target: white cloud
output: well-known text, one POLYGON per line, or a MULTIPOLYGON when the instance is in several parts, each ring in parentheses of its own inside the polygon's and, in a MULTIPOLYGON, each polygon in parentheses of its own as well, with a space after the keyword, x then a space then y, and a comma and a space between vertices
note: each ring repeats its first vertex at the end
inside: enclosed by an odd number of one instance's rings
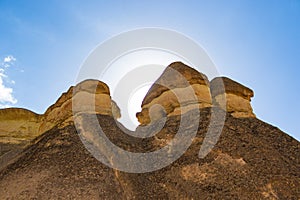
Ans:
POLYGON ((14 98, 13 93, 13 88, 5 86, 5 80, 9 80, 10 81, 7 81, 13 84, 16 82, 14 81, 9 79, 7 75, 5 73, 6 68, 10 67, 15 60, 17 59, 12 56, 8 56, 4 58, 2 63, 0 63, 0 108, 4 108, 9 107, 17 103, 17 99, 14 98))
POLYGON ((3 79, 1 75, 0 77, 0 107, 3 107, 3 105, 8 104, 16 104, 17 102, 17 100, 13 97, 12 92, 13 94, 13 89, 5 86, 3 83, 3 79))
POLYGON ((3 59, 4 63, 10 63, 16 61, 16 57, 15 59, 12 55, 8 55, 10 56, 7 56, 3 59))

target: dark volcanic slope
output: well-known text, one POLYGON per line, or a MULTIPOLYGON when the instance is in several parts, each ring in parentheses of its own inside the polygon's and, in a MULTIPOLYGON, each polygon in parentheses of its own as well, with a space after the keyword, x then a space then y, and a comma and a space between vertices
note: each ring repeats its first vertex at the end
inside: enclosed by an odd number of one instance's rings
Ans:
MULTIPOLYGON (((62 129, 53 129, 45 133, 36 144, 26 149, 18 161, 0 172, 0 199, 147 199, 256 199, 300 199, 300 182, 300 143, 278 129, 259 120, 254 118, 239 119, 228 116, 220 138, 218 142, 210 153, 203 159, 198 158, 198 153, 209 123, 210 109, 202 109, 198 133, 192 145, 184 155, 170 166, 154 172, 141 174, 125 173, 111 169, 102 164, 90 155, 81 142, 73 125, 62 129)), ((165 127, 156 137, 145 140, 132 138, 122 133, 111 117, 99 115, 99 120, 110 139, 120 146, 124 143, 123 147, 133 150, 148 151, 164 144, 164 140, 175 134, 179 123, 179 117, 173 117, 168 119, 165 127)), ((186 117, 194 117, 189 112, 186 117)), ((223 112, 217 110, 213 112, 223 112)))

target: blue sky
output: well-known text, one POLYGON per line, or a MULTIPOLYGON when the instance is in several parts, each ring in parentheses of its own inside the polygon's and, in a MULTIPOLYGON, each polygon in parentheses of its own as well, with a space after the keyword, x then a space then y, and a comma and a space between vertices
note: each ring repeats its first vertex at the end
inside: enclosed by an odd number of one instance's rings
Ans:
POLYGON ((91 50, 95 48, 98 44, 119 33, 128 30, 145 27, 158 27, 176 30, 192 38, 206 50, 216 65, 220 73, 233 79, 253 89, 255 93, 252 103, 254 111, 259 118, 281 129, 299 140, 300 136, 299 104, 300 78, 300 1, 293 0, 271 1, 160 1, 156 0, 150 1, 36 1, 26 0, 12 1, 0 0, 0 105, 23 107, 42 114, 50 104, 55 102, 57 98, 73 84, 78 73, 80 66, 91 50))

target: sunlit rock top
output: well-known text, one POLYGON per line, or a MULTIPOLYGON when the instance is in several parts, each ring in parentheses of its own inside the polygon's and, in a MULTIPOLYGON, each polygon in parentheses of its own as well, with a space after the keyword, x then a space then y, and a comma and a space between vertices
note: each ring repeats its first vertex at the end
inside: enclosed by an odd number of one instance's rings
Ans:
POLYGON ((180 62, 174 62, 167 67, 162 74, 156 81, 152 86, 146 95, 142 103, 142 111, 136 114, 138 121, 143 125, 148 124, 152 121, 153 122, 165 116, 179 115, 184 113, 192 109, 198 108, 211 107, 212 102, 211 97, 209 85, 209 81, 205 75, 186 65, 180 62))

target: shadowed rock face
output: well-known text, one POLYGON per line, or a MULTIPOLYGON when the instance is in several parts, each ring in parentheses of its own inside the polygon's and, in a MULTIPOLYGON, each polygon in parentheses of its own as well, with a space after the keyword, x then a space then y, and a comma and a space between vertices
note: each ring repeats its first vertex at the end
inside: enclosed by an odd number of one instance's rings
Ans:
POLYGON ((109 89, 106 84, 97 80, 87 80, 78 84, 74 87, 72 86, 67 92, 63 93, 59 99, 53 105, 49 107, 43 115, 37 114, 25 109, 17 108, 0 109, 0 169, 8 163, 24 148, 32 142, 32 140, 49 130, 55 127, 63 128, 73 123, 73 114, 80 112, 101 114, 114 116, 116 118, 120 118, 120 111, 115 102, 111 100, 109 89), (73 109, 72 103, 74 103, 77 110, 73 109))
POLYGON ((254 92, 250 89, 226 77, 217 77, 211 81, 210 88, 214 105, 215 105, 219 106, 225 110, 225 109, 235 117, 255 117, 255 115, 252 108, 250 103, 251 99, 254 95, 254 92))
POLYGON ((180 62, 175 62, 168 66, 162 74, 149 90, 144 99, 142 103, 142 111, 136 114, 138 121, 143 125, 145 125, 158 120, 166 116, 179 115, 184 113, 190 110, 197 108, 211 107, 211 98, 209 86, 209 81, 205 75, 186 65, 180 62))
MULTIPOLYGON (((0 172, 0 193, 1 199, 101 199, 260 199, 299 199, 300 195, 298 188, 300 181, 300 143, 278 129, 255 118, 235 118, 228 114, 220 139, 210 153, 203 160, 198 157, 199 150, 203 142, 209 123, 211 112, 225 112, 217 109, 203 108, 199 123, 199 128, 191 146, 179 159, 170 165, 160 170, 141 174, 127 173, 111 169, 95 159, 85 148, 81 142, 74 126, 71 125, 60 129, 55 128, 42 135, 34 145, 26 149, 17 161, 0 172)), ((107 137, 115 144, 126 150, 134 152, 150 152, 158 149, 176 134, 181 116, 174 116, 168 117, 164 128, 154 137, 144 139, 132 137, 122 132, 112 117, 107 115, 98 115, 98 119, 107 137)), ((98 126, 90 120, 93 116, 85 114, 86 122, 91 122, 90 126, 98 126)), ((149 127, 150 131, 156 126, 155 122, 149 127)), ((186 117, 194 117, 188 111, 186 117)))

